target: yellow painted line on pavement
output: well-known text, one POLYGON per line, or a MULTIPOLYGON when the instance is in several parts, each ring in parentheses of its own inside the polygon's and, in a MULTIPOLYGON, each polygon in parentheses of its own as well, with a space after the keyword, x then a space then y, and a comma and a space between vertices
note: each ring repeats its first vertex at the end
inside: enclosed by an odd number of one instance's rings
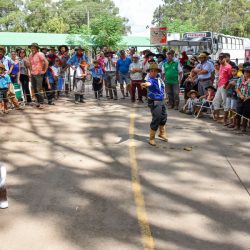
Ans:
POLYGON ((137 217, 140 228, 143 244, 145 250, 153 250, 155 249, 154 245, 154 241, 152 235, 146 211, 144 198, 140 181, 139 173, 139 169, 136 157, 136 150, 134 138, 135 116, 135 114, 133 110, 130 114, 130 121, 129 134, 130 138, 129 143, 129 154, 131 169, 132 186, 133 190, 135 203, 136 207, 137 217))

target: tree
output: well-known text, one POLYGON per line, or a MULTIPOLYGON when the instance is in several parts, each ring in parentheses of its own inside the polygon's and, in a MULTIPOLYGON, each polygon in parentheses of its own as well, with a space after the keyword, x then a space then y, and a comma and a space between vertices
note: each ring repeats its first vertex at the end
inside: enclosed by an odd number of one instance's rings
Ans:
POLYGON ((177 0, 179 1, 171 0, 164 0, 164 5, 158 7, 154 13, 153 24, 160 25, 165 25, 169 27, 170 32, 176 32, 180 33, 190 31, 206 31, 206 30, 228 34, 239 36, 250 36, 249 20, 250 2, 249 0, 177 0))
POLYGON ((63 33, 81 33, 85 27, 100 17, 105 16, 114 17, 114 20, 123 20, 118 24, 122 26, 123 34, 125 34, 131 30, 127 25, 128 20, 119 16, 119 9, 117 8, 112 0, 87 0, 83 1, 75 0, 57 0, 59 1, 51 0, 9 0, 0 2, 0 31, 15 31, 38 32, 63 33))

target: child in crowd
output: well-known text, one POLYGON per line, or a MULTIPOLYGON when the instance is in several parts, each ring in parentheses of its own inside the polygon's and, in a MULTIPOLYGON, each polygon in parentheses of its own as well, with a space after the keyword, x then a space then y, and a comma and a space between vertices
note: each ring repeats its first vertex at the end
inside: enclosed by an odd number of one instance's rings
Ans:
POLYGON ((86 80, 88 64, 87 64, 86 60, 82 60, 78 67, 77 66, 75 78, 76 80, 75 85, 75 104, 78 104, 80 98, 80 103, 85 103, 84 99, 83 101, 85 90, 85 80, 86 80))
POLYGON ((189 97, 186 103, 180 111, 180 112, 191 115, 194 113, 194 108, 196 103, 197 104, 199 102, 198 95, 199 97, 199 93, 197 92, 198 91, 192 90, 186 95, 189 97))
POLYGON ((100 98, 101 93, 102 89, 103 77, 104 74, 102 69, 98 61, 96 60, 92 63, 94 64, 92 68, 91 67, 90 72, 93 78, 93 89, 95 94, 95 98, 99 100, 100 98))
POLYGON ((231 70, 232 77, 229 81, 229 82, 225 87, 225 88, 227 91, 227 96, 225 108, 224 119, 224 126, 235 127, 235 124, 236 120, 234 119, 233 118, 235 111, 236 113, 237 99, 237 95, 235 87, 239 78, 238 75, 238 68, 237 66, 233 66, 231 70), (228 119, 229 117, 229 121, 228 119))
POLYGON ((237 76, 240 77, 243 75, 243 70, 244 66, 243 68, 243 63, 240 63, 238 66, 238 71, 237 76))
POLYGON ((1 64, 0 65, 0 112, 6 113, 7 115, 8 111, 8 107, 7 106, 9 100, 13 105, 14 105, 16 109, 23 109, 22 105, 21 107, 20 105, 17 99, 16 100, 15 91, 13 85, 11 84, 11 80, 10 76, 6 73, 6 70, 5 65, 1 64))
POLYGON ((58 87, 58 84, 59 78, 61 74, 61 68, 60 63, 61 63, 59 58, 56 58, 55 61, 54 66, 53 64, 52 68, 54 75, 54 84, 55 94, 55 98, 58 98, 60 94, 58 87))
POLYGON ((183 84, 185 90, 184 93, 184 97, 185 101, 187 101, 189 97, 188 98, 188 93, 197 85, 198 81, 197 74, 196 72, 192 70, 189 75, 186 79, 183 84))
POLYGON ((6 70, 5 65, 1 64, 0 65, 0 112, 2 112, 7 113, 8 111, 7 107, 8 99, 8 94, 10 87, 11 81, 10 77, 6 72, 6 70))
POLYGON ((55 105, 53 101, 53 100, 55 97, 55 75, 52 68, 53 66, 53 62, 51 61, 49 61, 49 66, 46 72, 45 77, 44 88, 46 92, 46 95, 48 100, 48 104, 51 105, 55 105))
POLYGON ((248 120, 246 119, 250 119, 250 66, 244 69, 244 75, 240 78, 238 79, 236 92, 237 92, 239 98, 237 104, 237 112, 238 114, 236 116, 236 127, 235 129, 239 130, 242 116, 243 116, 242 123, 242 132, 245 133, 246 131, 248 120))
POLYGON ((207 93, 199 98, 200 102, 195 104, 194 107, 194 114, 197 115, 199 116, 197 117, 201 117, 203 116, 203 112, 206 112, 208 107, 210 107, 215 96, 216 88, 212 86, 208 86, 208 87, 204 89, 208 92, 207 93), (198 104, 200 105, 197 105, 198 104))

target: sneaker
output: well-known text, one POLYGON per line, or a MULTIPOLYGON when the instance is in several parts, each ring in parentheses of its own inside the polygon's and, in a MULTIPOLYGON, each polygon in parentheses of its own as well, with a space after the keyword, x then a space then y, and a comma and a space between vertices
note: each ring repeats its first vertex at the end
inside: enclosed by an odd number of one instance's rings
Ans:
POLYGON ((2 187, 1 189, 0 187, 0 209, 4 209, 8 208, 7 193, 6 188, 2 187))
POLYGON ((85 101, 84 100, 80 100, 80 103, 85 103, 85 101))
POLYGON ((75 104, 79 104, 79 102, 77 101, 75 101, 75 104))

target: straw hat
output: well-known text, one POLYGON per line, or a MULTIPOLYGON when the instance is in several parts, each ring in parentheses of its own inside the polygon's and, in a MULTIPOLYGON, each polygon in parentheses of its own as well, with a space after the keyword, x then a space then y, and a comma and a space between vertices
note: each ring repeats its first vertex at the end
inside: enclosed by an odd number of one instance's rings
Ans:
POLYGON ((157 64, 156 63, 152 63, 147 71, 148 72, 150 72, 152 70, 158 70, 156 71, 161 72, 161 69, 159 69, 157 64))
POLYGON ((34 47, 36 47, 38 50, 40 48, 38 44, 36 43, 32 43, 29 47, 29 48, 34 47))
POLYGON ((187 96, 189 97, 194 93, 197 95, 195 96, 199 96, 199 93, 197 91, 193 90, 192 90, 188 92, 187 96))
POLYGON ((0 64, 0 68, 4 70, 5 72, 6 70, 5 65, 1 63, 0 64))

